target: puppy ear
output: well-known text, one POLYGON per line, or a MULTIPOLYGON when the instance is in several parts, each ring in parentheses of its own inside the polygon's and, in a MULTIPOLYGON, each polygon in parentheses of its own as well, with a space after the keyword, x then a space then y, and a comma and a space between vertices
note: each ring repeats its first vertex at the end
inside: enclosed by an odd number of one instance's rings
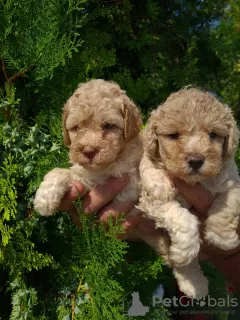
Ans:
POLYGON ((64 143, 67 147, 68 146, 72 143, 71 142, 68 131, 66 128, 66 121, 69 113, 68 108, 68 104, 67 102, 64 106, 62 116, 62 125, 63 133, 64 143))
POLYGON ((158 158, 159 158, 159 147, 155 124, 154 122, 149 122, 143 131, 143 140, 144 150, 150 159, 154 160, 158 158))
POLYGON ((228 158, 233 156, 238 145, 239 139, 239 131, 236 122, 233 117, 232 117, 229 128, 228 135, 224 140, 223 149, 223 157, 228 158))
POLYGON ((124 136, 127 141, 132 139, 133 138, 141 131, 142 123, 142 122, 139 110, 138 109, 134 103, 130 100, 124 102, 123 116, 124 118, 124 136))

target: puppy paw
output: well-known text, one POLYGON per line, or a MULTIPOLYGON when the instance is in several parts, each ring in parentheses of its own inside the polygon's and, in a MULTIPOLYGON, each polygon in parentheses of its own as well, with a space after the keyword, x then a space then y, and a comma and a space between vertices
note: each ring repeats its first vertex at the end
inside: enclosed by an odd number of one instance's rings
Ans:
POLYGON ((230 212, 225 211, 215 214, 211 214, 206 221, 205 239, 210 243, 217 247, 218 247, 224 250, 230 250, 235 248, 240 245, 239 237, 237 233, 237 230, 239 222, 239 217, 234 217, 230 212))
POLYGON ((219 248, 223 250, 230 250, 235 248, 239 246, 240 243, 238 235, 235 230, 227 230, 229 231, 224 230, 221 235, 221 236, 213 230, 207 229, 206 228, 205 238, 209 244, 210 243, 219 248))
POLYGON ((180 291, 187 295, 189 298, 196 299, 200 299, 206 297, 208 294, 208 281, 204 276, 200 279, 196 279, 198 280, 196 282, 195 279, 187 279, 179 281, 178 280, 178 284, 180 291))
POLYGON ((59 191, 57 187, 53 185, 49 185, 49 183, 47 186, 43 183, 37 191, 34 201, 34 207, 37 212, 44 216, 49 216, 53 214, 58 208, 60 204, 62 198, 64 194, 59 194, 59 191))
POLYGON ((71 177, 67 170, 68 169, 54 169, 45 176, 44 179, 36 193, 34 201, 34 207, 37 212, 44 216, 49 216, 53 214, 58 209, 62 199, 64 195, 68 189, 71 181, 71 177))
POLYGON ((208 280, 203 274, 197 260, 195 260, 191 263, 183 267, 175 268, 174 267, 173 272, 178 283, 178 284, 180 291, 187 295, 189 297, 195 299, 200 299, 206 297, 208 293, 208 280))

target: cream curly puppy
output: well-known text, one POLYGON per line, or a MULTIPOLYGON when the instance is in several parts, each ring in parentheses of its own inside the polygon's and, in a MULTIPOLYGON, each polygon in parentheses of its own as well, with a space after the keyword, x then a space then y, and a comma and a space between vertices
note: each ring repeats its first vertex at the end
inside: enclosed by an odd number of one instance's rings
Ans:
POLYGON ((199 266, 197 257, 199 252, 201 242, 199 232, 199 223, 196 217, 190 212, 187 204, 171 182, 169 175, 177 177, 190 184, 200 183, 216 198, 208 213, 208 218, 206 222, 205 237, 207 241, 224 250, 229 250, 239 245, 239 239, 236 231, 238 224, 240 212, 240 183, 237 166, 234 161, 234 154, 237 147, 239 137, 238 130, 230 109, 211 95, 193 88, 182 90, 173 94, 151 114, 143 135, 144 147, 144 153, 140 166, 140 173, 142 184, 142 193, 139 208, 156 221, 156 227, 166 229, 170 235, 171 243, 168 249, 167 263, 172 266, 181 291, 191 297, 196 298, 204 297, 208 291, 208 283, 199 266))
MULTIPOLYGON (((142 145, 139 136, 142 124, 140 113, 135 105, 127 96, 123 90, 115 83, 97 79, 81 84, 66 103, 63 110, 63 128, 65 145, 69 147, 70 162, 73 164, 69 169, 57 168, 47 173, 36 194, 34 202, 35 209, 42 215, 47 216, 51 215, 57 210, 64 195, 74 180, 79 181, 84 185, 85 194, 96 184, 103 184, 109 176, 118 177, 125 173, 129 175, 130 181, 120 194, 115 197, 114 202, 122 202, 139 199, 139 164, 142 154, 142 145)), ((133 214, 136 209, 134 208, 129 214, 133 214)))

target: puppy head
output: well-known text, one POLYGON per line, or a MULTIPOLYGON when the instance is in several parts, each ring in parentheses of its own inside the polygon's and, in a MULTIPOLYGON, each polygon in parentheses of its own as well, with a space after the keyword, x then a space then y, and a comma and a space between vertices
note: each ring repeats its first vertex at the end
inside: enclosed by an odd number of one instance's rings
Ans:
POLYGON ((64 106, 63 113, 63 124, 64 142, 70 149, 70 158, 73 163, 79 164, 90 170, 100 170, 105 167, 114 162, 130 140, 137 136, 140 132, 142 123, 138 109, 132 101, 127 97, 125 93, 117 84, 98 79, 80 85, 64 106))
POLYGON ((196 182, 212 176, 217 176, 221 171, 224 165, 229 159, 233 157, 238 143, 239 136, 236 124, 229 108, 221 103, 211 95, 192 88, 193 89, 185 89, 171 95, 162 106, 153 112, 147 124, 144 141, 144 147, 145 151, 152 160, 156 162, 162 162, 167 170, 174 175, 190 183, 196 182))

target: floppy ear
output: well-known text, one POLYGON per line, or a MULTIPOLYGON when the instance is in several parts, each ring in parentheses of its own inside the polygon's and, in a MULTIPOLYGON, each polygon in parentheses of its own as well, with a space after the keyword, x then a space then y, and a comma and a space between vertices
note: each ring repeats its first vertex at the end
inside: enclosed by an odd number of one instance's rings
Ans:
POLYGON ((129 101, 125 101, 124 106, 123 114, 124 120, 124 136, 127 141, 132 139, 133 138, 141 131, 142 123, 142 122, 139 110, 138 109, 134 103, 130 100, 129 101))
POLYGON ((236 122, 233 117, 231 118, 228 134, 224 141, 223 148, 223 156, 224 158, 228 158, 233 156, 238 145, 239 139, 239 131, 236 122))
POLYGON ((150 121, 148 123, 143 131, 143 144, 145 153, 147 154, 150 159, 154 160, 158 158, 159 158, 159 148, 158 139, 157 137, 155 123, 150 121))
POLYGON ((72 143, 71 142, 68 131, 66 128, 66 122, 68 115, 69 111, 68 113, 68 104, 67 102, 64 106, 62 116, 62 125, 63 133, 64 143, 67 147, 68 146, 72 143))

